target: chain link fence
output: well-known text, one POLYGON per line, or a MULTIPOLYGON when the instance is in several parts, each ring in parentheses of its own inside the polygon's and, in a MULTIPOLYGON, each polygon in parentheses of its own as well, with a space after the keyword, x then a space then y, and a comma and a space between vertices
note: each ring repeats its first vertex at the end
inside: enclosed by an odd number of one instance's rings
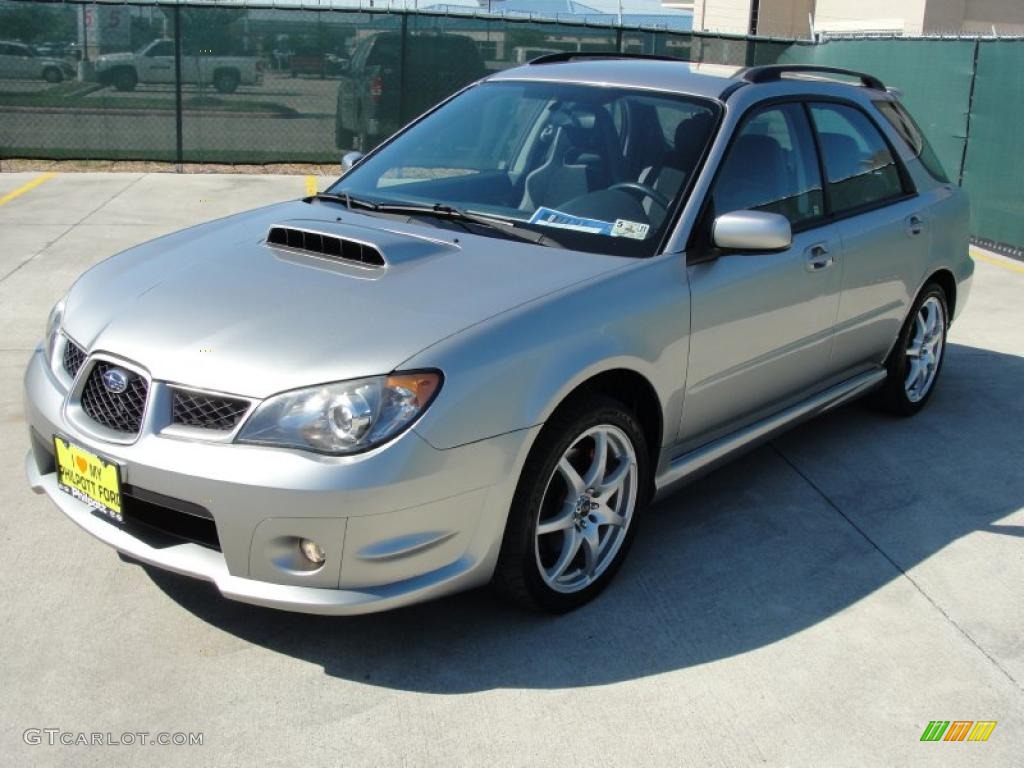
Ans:
POLYGON ((716 64, 818 63, 869 71, 898 89, 928 135, 951 178, 967 187, 972 198, 974 235, 990 245, 1018 251, 1024 248, 1024 150, 1018 125, 1024 114, 1024 39, 835 39, 820 43, 588 25, 536 19, 368 9, 308 9, 247 2, 215 5, 156 2, 43 2, 0 0, 0 158, 161 160, 179 163, 228 163, 335 162, 348 149, 367 149, 455 89, 487 74, 555 51, 600 51, 657 54, 716 64))

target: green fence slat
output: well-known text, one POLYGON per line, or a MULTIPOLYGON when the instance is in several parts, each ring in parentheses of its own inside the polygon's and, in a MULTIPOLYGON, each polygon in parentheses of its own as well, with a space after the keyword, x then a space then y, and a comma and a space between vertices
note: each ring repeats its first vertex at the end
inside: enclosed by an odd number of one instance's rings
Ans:
POLYGON ((982 41, 980 45, 970 128, 970 138, 964 172, 964 184, 970 195, 973 233, 979 237, 1024 249, 1024 132, 1019 128, 1024 122, 1024 42, 1017 40, 1003 41, 982 41))
POLYGON ((1024 131, 1017 130, 1024 117, 1024 40, 920 39, 844 39, 815 43, 533 20, 401 12, 232 5, 181 5, 180 59, 143 55, 150 45, 173 34, 173 7, 166 3, 59 3, 0 0, 0 39, 33 46, 32 65, 0 71, 0 157, 175 161, 178 135, 184 163, 335 163, 345 150, 370 147, 444 97, 477 78, 553 51, 615 51, 668 55, 693 61, 740 66, 780 63, 811 63, 867 71, 900 89, 952 180, 961 177, 971 199, 973 236, 1024 249, 1024 131), (181 110, 177 110, 175 72, 181 66, 181 110), (358 78, 346 73, 353 61, 361 67, 358 78))

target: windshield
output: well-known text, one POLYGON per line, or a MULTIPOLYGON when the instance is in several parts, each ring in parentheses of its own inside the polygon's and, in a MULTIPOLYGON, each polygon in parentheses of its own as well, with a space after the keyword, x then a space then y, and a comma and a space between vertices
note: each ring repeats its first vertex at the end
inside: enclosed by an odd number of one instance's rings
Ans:
POLYGON ((380 203, 447 206, 508 221, 515 227, 536 230, 564 248, 628 256, 654 255, 710 139, 717 116, 717 104, 704 99, 621 88, 550 82, 492 82, 475 86, 421 121, 343 176, 328 192, 380 203))

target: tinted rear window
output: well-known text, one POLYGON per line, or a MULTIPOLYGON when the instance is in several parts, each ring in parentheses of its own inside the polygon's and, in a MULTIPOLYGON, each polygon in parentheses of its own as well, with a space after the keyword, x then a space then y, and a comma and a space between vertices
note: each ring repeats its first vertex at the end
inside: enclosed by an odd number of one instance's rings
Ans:
POLYGON ((878 110, 894 128, 933 178, 944 183, 949 181, 948 177, 929 143, 913 118, 900 103, 892 101, 879 101, 874 103, 878 110))

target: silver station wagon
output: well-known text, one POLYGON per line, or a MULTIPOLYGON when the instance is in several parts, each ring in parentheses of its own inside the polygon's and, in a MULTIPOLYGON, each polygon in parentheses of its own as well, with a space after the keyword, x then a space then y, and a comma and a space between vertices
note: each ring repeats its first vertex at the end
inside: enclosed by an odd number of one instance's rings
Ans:
POLYGON ((136 560, 210 581, 228 598, 297 611, 348 615, 386 609, 489 583, 514 601, 554 612, 575 608, 601 592, 623 562, 645 506, 717 463, 799 421, 869 392, 886 409, 908 417, 926 406, 941 371, 947 328, 966 303, 973 267, 968 255, 968 208, 897 96, 868 74, 799 66, 723 68, 652 57, 553 54, 477 82, 419 118, 366 156, 346 155, 343 176, 323 193, 210 222, 134 247, 86 271, 54 310, 25 376, 29 482, 83 529, 136 560))

